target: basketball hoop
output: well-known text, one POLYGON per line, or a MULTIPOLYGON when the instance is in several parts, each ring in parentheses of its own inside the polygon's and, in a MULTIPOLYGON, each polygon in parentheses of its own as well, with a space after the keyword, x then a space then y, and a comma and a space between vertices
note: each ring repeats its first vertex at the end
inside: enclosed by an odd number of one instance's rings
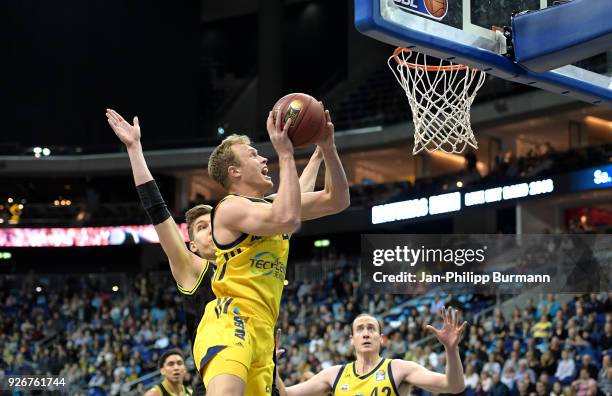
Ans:
POLYGON ((478 148, 470 123, 470 109, 478 91, 484 82, 486 74, 480 70, 442 60, 436 60, 434 65, 429 65, 427 61, 432 62, 427 55, 405 48, 397 48, 388 60, 388 64, 400 85, 404 89, 412 110, 415 139, 413 154, 417 154, 423 150, 430 152, 440 150, 449 153, 461 153, 468 145, 476 149, 478 148))

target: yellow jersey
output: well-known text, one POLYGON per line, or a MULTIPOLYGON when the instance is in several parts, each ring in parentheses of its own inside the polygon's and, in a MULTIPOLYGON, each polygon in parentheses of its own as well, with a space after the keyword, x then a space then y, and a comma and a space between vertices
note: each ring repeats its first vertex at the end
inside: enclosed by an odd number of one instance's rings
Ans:
POLYGON ((377 366, 368 373, 361 375, 357 374, 354 362, 342 366, 333 384, 333 396, 400 396, 393 378, 391 368, 391 359, 382 359, 377 366))
MULTIPOLYGON (((217 270, 212 280, 212 289, 215 295, 219 298, 225 297, 232 298, 235 306, 239 307, 238 315, 256 317, 274 326, 278 317, 280 304, 284 285, 289 248, 289 234, 280 234, 269 236, 261 236, 242 234, 237 240, 232 243, 224 245, 217 243, 213 235, 213 242, 216 248, 216 258, 217 270)), ((272 203, 266 199, 242 196, 253 202, 263 205, 269 205, 272 203)), ((233 195, 229 195, 222 199, 211 212, 211 225, 213 224, 215 211, 223 201, 233 195)))

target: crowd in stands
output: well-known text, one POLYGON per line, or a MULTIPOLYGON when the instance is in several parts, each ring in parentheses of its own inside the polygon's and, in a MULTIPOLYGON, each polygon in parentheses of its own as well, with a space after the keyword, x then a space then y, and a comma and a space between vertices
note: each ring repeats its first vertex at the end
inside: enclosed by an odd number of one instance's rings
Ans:
MULTIPOLYGON (((119 286, 113 288, 105 276, 59 276, 55 285, 44 282, 44 276, 30 275, 0 278, 0 375, 51 374, 64 377, 70 385, 70 394, 104 395, 141 394, 151 383, 128 384, 146 374, 156 371, 158 358, 166 349, 179 348, 191 356, 180 296, 169 272, 128 275, 119 286)), ((381 315, 410 300, 408 295, 386 295, 364 296, 359 293, 356 260, 333 254, 323 255, 311 263, 321 269, 315 277, 311 270, 309 279, 290 282, 285 291, 279 324, 283 334, 282 343, 288 351, 279 368, 289 383, 295 383, 305 372, 318 370, 351 357, 348 324, 358 313, 366 311, 381 315)), ((433 320, 433 314, 427 310, 419 317, 414 305, 403 309, 411 313, 406 321, 400 325, 398 320, 387 321, 387 332, 395 325, 409 343, 423 337, 422 325, 433 320)), ((294 278, 304 278, 299 272, 294 278)))
POLYGON ((91 277, 68 277, 63 286, 50 289, 37 288, 33 278, 11 282, 0 278, 0 346, 2 355, 0 373, 5 375, 48 374, 63 377, 70 385, 70 394, 119 395, 125 384, 157 369, 157 361, 162 352, 171 348, 180 348, 189 354, 188 334, 180 304, 180 299, 169 273, 158 275, 139 274, 125 290, 120 289, 116 292, 91 277))
MULTIPOLYGON (((278 368, 287 384, 294 384, 327 367, 354 359, 350 341, 350 322, 360 312, 369 312, 383 318, 385 341, 382 353, 385 357, 413 360, 433 370, 445 372, 445 356, 438 343, 424 332, 424 324, 439 325, 438 311, 445 305, 455 305, 462 309, 471 325, 461 347, 468 395, 610 395, 612 391, 612 366, 610 360, 612 337, 612 293, 586 295, 560 304, 552 295, 538 303, 530 300, 524 308, 517 308, 506 318, 498 308, 488 314, 474 315, 493 304, 494 299, 481 296, 453 296, 366 295, 360 294, 356 259, 329 254, 316 258, 320 276, 304 277, 296 271, 285 290, 278 324, 282 331, 281 345, 287 352, 279 359, 278 368)), ((101 276, 68 276, 61 286, 38 289, 35 275, 12 279, 0 278, 0 375, 23 374, 59 374, 71 384, 71 394, 100 395, 141 394, 151 383, 135 381, 146 374, 156 372, 157 359, 166 349, 179 348, 190 357, 190 348, 179 294, 169 272, 135 274, 113 291, 101 276)), ((412 389, 414 395, 430 396, 426 391, 412 389)))
POLYGON ((612 351, 612 293, 593 293, 572 299, 564 303, 558 302, 553 294, 536 304, 531 299, 523 309, 516 307, 509 318, 504 317, 500 310, 495 310, 493 317, 479 321, 471 326, 469 336, 464 341, 467 395, 489 394, 494 395, 606 395, 612 394, 612 366, 610 362, 612 351))
MULTIPOLYGON (((516 307, 507 319, 497 307, 491 315, 474 315, 474 311, 465 311, 471 326, 460 347, 465 371, 466 395, 516 396, 571 395, 612 395, 612 292, 586 294, 561 303, 551 294, 538 303, 531 298, 523 308, 516 307)), ((366 311, 385 316, 383 332, 386 338, 382 353, 383 357, 413 360, 434 371, 444 372, 446 363, 444 353, 439 344, 424 333, 423 326, 429 323, 438 324, 436 314, 446 304, 454 305, 454 301, 436 296, 409 308, 410 314, 398 318, 388 314, 395 307, 402 304, 402 298, 380 295, 358 298, 350 280, 354 274, 350 271, 338 271, 316 289, 312 284, 290 285, 285 296, 291 296, 281 316, 282 328, 286 330, 280 342, 288 353, 279 361, 279 371, 286 374, 286 383, 293 384, 304 380, 321 370, 332 365, 344 363, 353 359, 350 343, 350 322, 358 312, 366 311), (318 300, 310 294, 315 290, 318 300)), ((413 388, 412 395, 430 396, 429 392, 413 388)))

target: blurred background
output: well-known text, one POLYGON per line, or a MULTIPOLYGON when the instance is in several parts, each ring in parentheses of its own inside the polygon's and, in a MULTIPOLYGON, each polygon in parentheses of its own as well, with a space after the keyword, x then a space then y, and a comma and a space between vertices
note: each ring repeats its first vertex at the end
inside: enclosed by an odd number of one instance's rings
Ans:
MULTIPOLYGON (((163 351, 176 346, 190 354, 180 297, 135 191, 125 149, 105 122, 104 109, 112 107, 129 119, 139 115, 145 156, 177 222, 184 223, 184 211, 196 203, 214 204, 226 193, 206 174, 207 159, 215 145, 231 133, 248 133, 276 171, 274 152, 266 137, 265 116, 277 99, 290 92, 305 92, 323 100, 335 123, 336 141, 351 187, 351 208, 339 215, 306 224, 293 240, 280 323, 287 352, 279 366, 286 383, 297 383, 303 375, 351 359, 347 326, 356 314, 366 310, 383 318, 388 339, 383 355, 415 360, 433 369, 444 370, 443 351, 422 332, 422 323, 430 323, 443 302, 460 306, 473 324, 461 350, 471 393, 492 392, 502 382, 512 394, 557 394, 580 387, 611 395, 610 340, 612 336, 611 294, 567 295, 425 295, 421 296, 365 295, 359 290, 359 238, 361 233, 507 233, 512 234, 609 233, 612 228, 612 109, 594 106, 489 76, 473 107, 471 119, 480 149, 457 155, 443 153, 412 155, 412 125, 409 104, 385 62, 394 48, 360 35, 353 27, 353 1, 291 0, 168 3, 155 1, 66 2, 2 2, 0 35, 3 51, 0 118, 0 373, 60 373, 72 379, 72 394, 138 394, 160 379, 155 364, 163 351), (394 215, 391 204, 455 193, 463 206, 443 205, 425 214, 394 215), (524 195, 485 201, 467 200, 489 190, 534 182, 547 186, 524 195), (563 350, 567 350, 574 369, 565 377, 557 371, 563 350)), ((589 59, 591 69, 612 73, 612 55, 589 59)), ((300 171, 308 161, 312 148, 295 153, 300 171)))

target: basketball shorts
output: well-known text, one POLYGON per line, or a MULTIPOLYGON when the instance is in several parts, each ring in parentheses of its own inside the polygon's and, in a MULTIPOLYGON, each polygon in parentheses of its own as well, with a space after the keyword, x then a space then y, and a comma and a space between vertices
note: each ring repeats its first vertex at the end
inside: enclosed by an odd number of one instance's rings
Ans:
POLYGON ((274 349, 274 326, 252 317, 241 316, 239 304, 228 297, 216 299, 208 303, 205 309, 204 315, 198 327, 193 349, 193 354, 196 365, 206 388, 211 380, 216 376, 222 374, 229 374, 239 377, 246 385, 245 395, 264 395, 272 393, 274 363, 273 359, 274 349))

